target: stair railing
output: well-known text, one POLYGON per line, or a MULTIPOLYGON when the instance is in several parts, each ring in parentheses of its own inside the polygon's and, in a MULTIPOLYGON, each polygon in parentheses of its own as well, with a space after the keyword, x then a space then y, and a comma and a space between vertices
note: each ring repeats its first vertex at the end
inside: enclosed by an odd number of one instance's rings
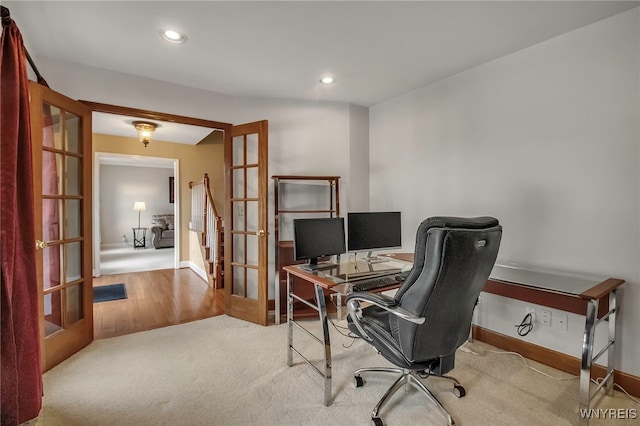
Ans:
POLYGON ((190 229, 200 233, 201 235, 201 245, 208 248, 206 252, 208 268, 213 268, 206 272, 213 275, 215 288, 222 288, 223 284, 223 258, 222 254, 223 244, 223 224, 222 219, 217 210, 210 189, 210 181, 208 176, 205 172, 203 180, 195 183, 190 181, 189 185, 192 190, 192 195, 191 218, 190 229))

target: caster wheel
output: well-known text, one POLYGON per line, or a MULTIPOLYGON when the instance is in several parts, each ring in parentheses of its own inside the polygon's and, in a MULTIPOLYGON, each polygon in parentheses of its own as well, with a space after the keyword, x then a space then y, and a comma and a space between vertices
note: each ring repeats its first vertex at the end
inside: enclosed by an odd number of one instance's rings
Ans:
POLYGON ((454 385, 454 392, 453 390, 454 395, 458 398, 461 398, 465 396, 466 395, 466 391, 464 387, 460 385, 454 385))
POLYGON ((354 383, 356 388, 361 387, 364 385, 364 381, 361 376, 354 376, 354 383))
POLYGON ((371 426, 382 426, 384 425, 382 421, 379 417, 372 417, 371 420, 371 426))

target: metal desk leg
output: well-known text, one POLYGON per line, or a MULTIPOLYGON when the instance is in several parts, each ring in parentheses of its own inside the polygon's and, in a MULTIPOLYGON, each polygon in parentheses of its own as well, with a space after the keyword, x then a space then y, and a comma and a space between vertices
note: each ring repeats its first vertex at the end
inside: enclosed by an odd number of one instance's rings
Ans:
POLYGON ((341 293, 337 293, 335 294, 336 298, 336 316, 338 321, 342 321, 344 319, 343 312, 343 308, 342 295, 341 293))
POLYGON ((288 271, 287 276, 287 364, 289 367, 293 366, 293 353, 296 353, 306 362, 320 374, 324 377, 324 405, 329 406, 332 402, 332 372, 331 370, 332 366, 329 329, 326 305, 323 288, 321 286, 314 283, 316 304, 314 305, 308 301, 299 297, 294 293, 292 277, 288 271), (308 359, 293 346, 293 326, 296 326, 313 338, 317 342, 324 346, 325 357, 324 372, 308 359), (294 298, 305 304, 309 307, 317 310, 323 330, 323 337, 321 338, 294 320, 294 298))
POLYGON ((609 340, 610 344, 608 352, 607 371, 607 375, 608 379, 605 386, 606 391, 605 393, 610 396, 613 396, 614 384, 614 378, 613 373, 615 361, 616 324, 617 302, 617 297, 616 295, 617 289, 613 289, 609 295, 609 340))
POLYGON ((293 352, 292 348, 293 342, 293 306, 292 285, 291 276, 289 272, 287 272, 287 329, 288 327, 287 336, 287 366, 291 367, 293 364, 293 352))
POLYGON ((277 275, 275 281, 274 287, 275 299, 275 315, 274 320, 276 325, 279 325, 281 323, 281 319, 280 310, 281 309, 280 302, 280 285, 279 278, 280 280, 279 274, 275 274, 277 275))
POLYGON ((481 300, 480 295, 477 299, 472 312, 472 320, 470 326, 469 335, 467 341, 467 342, 472 343, 474 342, 473 335, 473 329, 474 323, 477 323, 478 309, 478 304, 479 306, 481 300))
POLYGON ((324 405, 327 406, 331 405, 332 393, 332 375, 330 338, 328 324, 327 312, 325 298, 323 288, 315 283, 315 290, 320 320, 323 330, 325 354, 324 385, 324 405))
POLYGON ((589 418, 585 414, 589 412, 590 402, 592 398, 592 394, 590 388, 590 374, 592 365, 606 351, 608 356, 607 365, 607 373, 604 379, 595 388, 593 396, 603 387, 608 395, 613 395, 616 333, 616 323, 617 305, 616 290, 614 289, 609 294, 609 311, 597 320, 598 300, 589 300, 587 304, 587 310, 583 343, 582 360, 580 379, 579 416, 579 423, 584 424, 588 424, 589 418), (596 326, 606 319, 609 319, 608 336, 608 342, 594 357, 593 352, 594 334, 596 326))
POLYGON ((593 344, 597 313, 598 309, 598 300, 589 300, 587 303, 587 309, 585 323, 585 328, 583 337, 582 354, 580 377, 580 388, 578 412, 578 418, 581 423, 588 423, 588 418, 583 418, 582 413, 588 411, 590 404, 590 378, 593 350, 593 344))

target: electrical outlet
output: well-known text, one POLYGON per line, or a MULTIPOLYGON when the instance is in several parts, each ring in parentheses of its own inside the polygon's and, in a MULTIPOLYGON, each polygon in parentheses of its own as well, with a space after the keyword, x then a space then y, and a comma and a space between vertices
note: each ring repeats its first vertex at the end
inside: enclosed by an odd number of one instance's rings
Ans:
POLYGON ((536 322, 536 312, 535 308, 531 307, 527 307, 526 310, 526 314, 531 314, 531 322, 534 323, 536 322))
POLYGON ((568 315, 566 314, 560 313, 556 313, 554 316, 554 327, 561 330, 568 330, 568 315))
POLYGON ((539 322, 544 326, 551 327, 552 319, 552 315, 550 310, 540 309, 539 308, 540 318, 539 322))

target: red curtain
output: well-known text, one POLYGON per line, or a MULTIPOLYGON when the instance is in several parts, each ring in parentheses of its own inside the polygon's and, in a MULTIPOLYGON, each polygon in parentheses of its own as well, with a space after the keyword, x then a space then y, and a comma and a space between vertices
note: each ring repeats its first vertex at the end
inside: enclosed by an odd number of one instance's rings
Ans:
POLYGON ((0 219, 1 299, 0 304, 1 323, 0 420, 2 425, 16 425, 37 417, 42 405, 42 378, 40 366, 40 347, 34 221, 34 206, 28 86, 25 54, 22 37, 15 23, 11 21, 3 30, 0 55, 0 182, 1 192, 0 219))

